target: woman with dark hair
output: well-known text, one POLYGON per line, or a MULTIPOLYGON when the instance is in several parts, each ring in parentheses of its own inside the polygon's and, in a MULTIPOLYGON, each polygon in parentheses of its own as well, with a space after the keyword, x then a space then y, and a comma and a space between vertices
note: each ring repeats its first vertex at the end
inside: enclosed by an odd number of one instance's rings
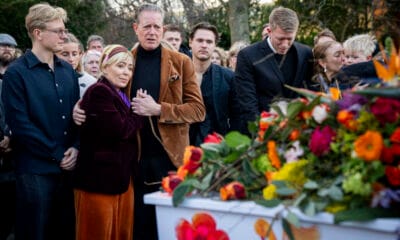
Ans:
POLYGON ((316 84, 312 87, 318 88, 321 92, 329 92, 329 86, 339 87, 339 83, 334 79, 334 75, 339 72, 343 64, 344 56, 344 52, 341 43, 334 41, 327 41, 318 44, 314 47, 313 51, 314 59, 314 75, 312 79, 316 84))

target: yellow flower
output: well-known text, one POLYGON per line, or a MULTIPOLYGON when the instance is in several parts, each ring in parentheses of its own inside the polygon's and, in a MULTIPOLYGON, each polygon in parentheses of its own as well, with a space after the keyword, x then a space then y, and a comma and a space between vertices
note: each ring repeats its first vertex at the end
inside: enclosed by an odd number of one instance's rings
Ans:
POLYGON ((383 146, 383 140, 382 136, 379 132, 375 131, 367 131, 356 140, 354 144, 357 156, 367 161, 379 160, 383 146))
POLYGON ((276 191, 276 186, 272 184, 269 185, 263 189, 263 195, 264 199, 269 200, 270 200, 276 197, 277 196, 276 191))
POLYGON ((291 183, 296 186, 302 186, 306 181, 307 180, 304 174, 304 167, 307 163, 307 160, 301 160, 299 161, 287 163, 277 172, 273 175, 273 180, 280 180, 287 181, 291 183))
POLYGON ((334 214, 340 211, 346 210, 347 209, 345 204, 339 203, 334 203, 330 205, 329 205, 325 208, 325 212, 326 211, 330 213, 334 214))

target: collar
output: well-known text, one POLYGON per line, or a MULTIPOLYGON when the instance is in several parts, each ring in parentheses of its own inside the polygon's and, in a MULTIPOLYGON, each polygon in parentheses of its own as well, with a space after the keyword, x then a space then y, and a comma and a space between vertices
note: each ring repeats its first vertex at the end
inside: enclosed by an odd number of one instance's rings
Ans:
POLYGON ((276 54, 277 53, 273 46, 272 45, 270 38, 269 36, 267 39, 267 42, 269 46, 273 52, 274 53, 276 54))
MULTIPOLYGON (((43 64, 29 48, 27 51, 26 49, 26 54, 24 55, 27 61, 29 69, 30 68, 32 68, 36 66, 37 65, 43 64)), ((54 59, 54 65, 62 63, 61 62, 61 60, 54 54, 53 53, 54 59)))

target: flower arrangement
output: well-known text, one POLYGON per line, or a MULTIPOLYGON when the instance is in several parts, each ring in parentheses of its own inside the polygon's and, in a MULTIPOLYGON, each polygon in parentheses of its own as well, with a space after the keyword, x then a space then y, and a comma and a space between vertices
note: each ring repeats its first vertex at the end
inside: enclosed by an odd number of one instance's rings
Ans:
POLYGON ((185 219, 181 219, 177 225, 175 229, 176 235, 177 240, 229 240, 227 233, 222 230, 217 229, 217 225, 214 219, 210 214, 204 212, 200 212, 193 215, 192 219, 192 223, 185 219))
POLYGON ((163 179, 163 189, 173 195, 173 202, 176 207, 189 194, 197 194, 208 197, 217 197, 216 192, 221 200, 238 199, 250 199, 269 208, 280 204, 297 207, 309 216, 322 211, 334 213, 336 221, 353 220, 365 220, 381 217, 400 217, 400 53, 395 52, 390 58, 388 67, 375 64, 379 77, 388 83, 381 87, 341 93, 341 99, 337 101, 320 93, 315 93, 301 89, 293 89, 306 96, 287 102, 283 101, 272 104, 270 112, 263 112, 255 122, 248 124, 252 138, 233 131, 223 137, 217 134, 209 135, 200 147, 186 147, 184 163, 176 172, 163 179))

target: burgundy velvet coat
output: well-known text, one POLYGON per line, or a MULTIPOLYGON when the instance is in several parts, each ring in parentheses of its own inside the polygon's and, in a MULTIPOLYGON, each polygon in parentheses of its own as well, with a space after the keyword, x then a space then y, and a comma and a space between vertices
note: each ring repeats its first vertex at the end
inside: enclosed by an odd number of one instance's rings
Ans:
POLYGON ((83 97, 81 107, 86 113, 86 121, 81 127, 81 135, 80 148, 75 171, 74 184, 76 188, 91 192, 110 194, 120 194, 126 191, 138 161, 138 130, 141 126, 141 117, 133 113, 130 108, 123 101, 116 90, 104 77, 88 89, 83 97))

